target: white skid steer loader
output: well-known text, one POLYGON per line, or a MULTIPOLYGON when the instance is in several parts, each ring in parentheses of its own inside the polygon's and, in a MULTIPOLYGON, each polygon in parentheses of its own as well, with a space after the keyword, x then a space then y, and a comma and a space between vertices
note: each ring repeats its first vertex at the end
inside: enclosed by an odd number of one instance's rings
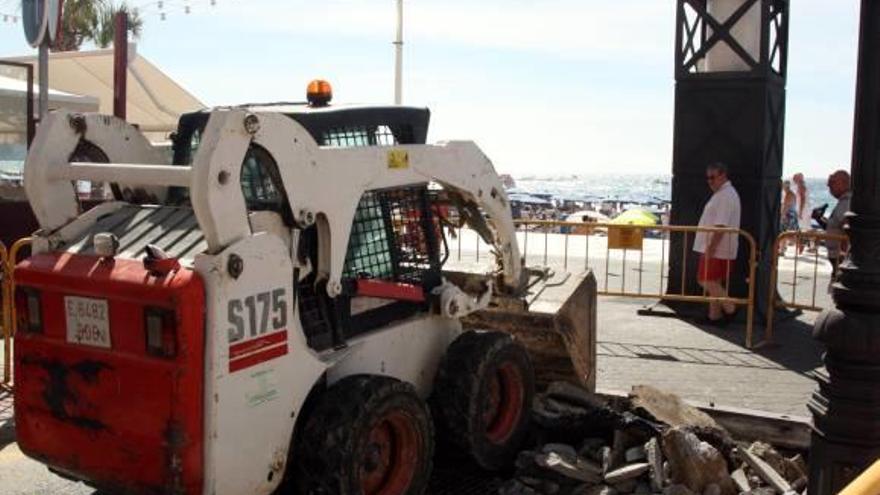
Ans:
POLYGON ((428 110, 404 107, 323 107, 274 105, 227 108, 184 115, 175 136, 172 164, 134 127, 113 117, 54 112, 42 123, 26 161, 24 186, 41 228, 33 237, 32 254, 16 267, 15 414, 20 449, 54 471, 114 493, 242 495, 280 493, 394 495, 422 493, 430 476, 436 431, 486 469, 500 469, 512 460, 527 430, 535 382, 561 378, 594 386, 595 281, 587 274, 547 284, 546 272, 524 268, 506 196, 490 161, 471 141, 425 145, 428 110), (445 227, 455 219, 468 224, 495 248, 499 269, 486 275, 445 271, 445 227), (82 213, 73 181, 110 184, 116 198, 82 213))

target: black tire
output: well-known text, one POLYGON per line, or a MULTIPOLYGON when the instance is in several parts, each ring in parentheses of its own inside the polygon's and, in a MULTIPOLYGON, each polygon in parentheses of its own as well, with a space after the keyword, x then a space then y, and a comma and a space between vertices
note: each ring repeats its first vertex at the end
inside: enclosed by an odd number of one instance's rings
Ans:
POLYGON ((431 402, 438 427, 447 440, 470 456, 484 469, 497 470, 509 465, 517 454, 527 434, 531 418, 531 405, 535 390, 533 369, 526 350, 507 334, 499 332, 479 332, 469 331, 458 337, 448 349, 437 373, 431 402))
POLYGON ((431 471, 434 446, 432 421, 427 406, 410 384, 388 377, 364 375, 354 375, 339 381, 322 395, 306 422, 299 439, 294 440, 295 447, 290 462, 291 470, 298 493, 302 495, 420 495, 426 490, 431 471))

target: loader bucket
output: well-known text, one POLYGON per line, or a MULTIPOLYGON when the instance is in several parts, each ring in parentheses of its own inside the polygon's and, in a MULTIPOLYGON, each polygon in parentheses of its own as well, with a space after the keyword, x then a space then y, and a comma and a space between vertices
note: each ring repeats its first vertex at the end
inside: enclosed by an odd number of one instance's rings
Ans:
MULTIPOLYGON (((496 330, 509 333, 526 348, 534 365, 537 385, 541 388, 554 381, 565 380, 585 387, 591 391, 595 391, 596 381, 596 312, 597 290, 595 278, 591 270, 577 274, 571 273, 557 274, 533 284, 523 294, 516 296, 496 295, 489 308, 469 315, 462 320, 466 329, 496 330)), ((477 275, 458 272, 452 279, 462 276, 472 281, 477 275)))

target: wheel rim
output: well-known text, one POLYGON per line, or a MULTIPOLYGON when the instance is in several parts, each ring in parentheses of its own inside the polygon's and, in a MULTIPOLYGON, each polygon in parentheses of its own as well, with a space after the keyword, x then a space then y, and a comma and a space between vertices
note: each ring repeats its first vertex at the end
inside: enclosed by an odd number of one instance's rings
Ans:
POLYGON ((361 487, 364 495, 397 495, 405 493, 414 478, 420 456, 422 455, 420 438, 413 418, 401 411, 390 411, 373 424, 369 437, 360 472, 361 487))
POLYGON ((522 413, 524 398, 524 390, 522 376, 519 370, 513 363, 507 362, 498 367, 489 380, 489 387, 486 406, 484 410, 484 424, 487 425, 486 436, 493 443, 500 444, 506 441, 514 431, 519 423, 522 413))

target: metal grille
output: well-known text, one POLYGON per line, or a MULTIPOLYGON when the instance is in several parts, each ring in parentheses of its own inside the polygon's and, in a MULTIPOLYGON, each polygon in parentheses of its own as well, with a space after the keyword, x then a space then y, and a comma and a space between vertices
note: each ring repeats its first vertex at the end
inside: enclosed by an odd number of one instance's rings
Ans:
POLYGON ((428 207, 427 190, 425 185, 414 186, 366 192, 361 199, 353 223, 343 275, 347 279, 370 278, 417 284, 421 284, 426 271, 439 269, 436 240, 433 236, 426 235, 426 227, 432 225, 431 213, 428 207))
POLYGON ((342 147, 375 146, 388 146, 395 145, 399 142, 389 127, 383 125, 374 127, 359 126, 332 128, 324 132, 321 137, 321 144, 325 146, 342 147))

